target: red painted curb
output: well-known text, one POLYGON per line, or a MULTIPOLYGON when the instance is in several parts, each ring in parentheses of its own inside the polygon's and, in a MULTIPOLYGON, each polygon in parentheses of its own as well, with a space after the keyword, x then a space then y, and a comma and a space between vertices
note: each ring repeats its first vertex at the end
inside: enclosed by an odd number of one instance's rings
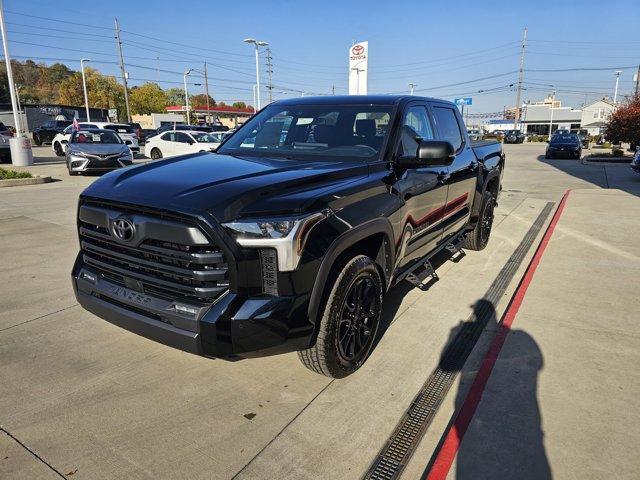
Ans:
POLYGON ((452 424, 430 470, 422 475, 424 480, 444 480, 447 476, 458 451, 460 445, 480 402, 483 392, 514 320, 518 312, 531 281, 563 211, 571 190, 567 190, 564 194, 550 223, 515 292, 507 309, 502 318, 498 332, 495 336, 462 406, 452 424))

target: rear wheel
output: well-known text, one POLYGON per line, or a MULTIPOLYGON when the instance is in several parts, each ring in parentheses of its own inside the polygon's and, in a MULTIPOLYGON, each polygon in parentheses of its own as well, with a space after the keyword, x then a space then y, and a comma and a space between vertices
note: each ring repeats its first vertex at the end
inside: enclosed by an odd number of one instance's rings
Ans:
POLYGON ((150 153, 151 159, 153 159, 155 160, 163 158, 163 156, 161 152, 158 148, 153 148, 150 153))
POLYGON ((41 146, 43 142, 42 141, 38 134, 34 134, 33 136, 34 142, 37 146, 41 146))
POLYGON ((340 272, 332 286, 324 308, 315 345, 309 349, 298 352, 299 358, 306 367, 315 372, 333 378, 342 378, 354 372, 365 362, 372 348, 380 320, 382 308, 383 283, 375 263, 369 257, 363 255, 350 259, 340 272))
POLYGON ((471 250, 479 251, 484 249, 488 243, 490 237, 494 216, 495 199, 491 192, 486 191, 483 196, 480 218, 472 231, 467 234, 464 244, 464 248, 471 250))

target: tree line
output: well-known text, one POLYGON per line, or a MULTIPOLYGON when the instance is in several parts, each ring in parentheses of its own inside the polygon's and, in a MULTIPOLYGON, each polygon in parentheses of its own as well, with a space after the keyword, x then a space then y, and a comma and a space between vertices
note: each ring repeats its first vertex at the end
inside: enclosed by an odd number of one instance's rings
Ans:
MULTIPOLYGON (((49 66, 29 60, 23 62, 12 60, 13 77, 18 89, 21 104, 56 104, 74 106, 84 106, 84 98, 81 72, 72 70, 62 63, 55 63, 49 66)), ((185 105, 184 89, 177 88, 162 89, 157 83, 147 82, 141 85, 128 88, 131 114, 163 113, 168 105, 185 105)), ((123 117, 126 111, 123 87, 114 76, 104 75, 91 67, 84 67, 90 107, 107 109, 114 108, 118 110, 119 116, 123 117)), ((10 103, 9 87, 5 64, 3 62, 0 66, 0 103, 10 103)), ((207 105, 207 94, 189 95, 190 105, 195 106, 207 105)), ((209 106, 228 106, 223 102, 217 102, 209 95, 209 106)), ((234 108, 248 108, 244 102, 236 102, 230 105, 234 108)))

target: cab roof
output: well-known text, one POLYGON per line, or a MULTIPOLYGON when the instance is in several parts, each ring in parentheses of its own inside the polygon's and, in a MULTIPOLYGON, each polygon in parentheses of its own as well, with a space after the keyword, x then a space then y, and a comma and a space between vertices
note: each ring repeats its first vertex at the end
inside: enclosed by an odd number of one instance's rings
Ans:
POLYGON ((355 104, 360 105, 366 104, 377 105, 394 105, 401 102, 406 102, 412 100, 416 100, 453 104, 449 101, 435 98, 406 95, 326 95, 324 96, 308 96, 279 100, 271 104, 280 105, 351 105, 355 104))

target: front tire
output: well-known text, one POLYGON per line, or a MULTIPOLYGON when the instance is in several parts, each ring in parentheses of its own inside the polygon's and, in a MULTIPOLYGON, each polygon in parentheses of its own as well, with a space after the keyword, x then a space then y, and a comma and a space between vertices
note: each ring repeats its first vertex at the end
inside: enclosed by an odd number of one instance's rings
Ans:
POLYGON ((463 245, 466 249, 478 251, 483 250, 487 245, 490 237, 494 216, 495 198, 491 192, 485 191, 482 203, 480 216, 473 230, 467 234, 463 245))
POLYGON ((42 141, 39 135, 36 134, 35 133, 33 137, 35 145, 40 146, 41 146, 43 142, 42 141))
POLYGON ((54 145, 54 150, 57 156, 64 156, 65 154, 60 143, 56 142, 54 145))
POLYGON ((372 348, 380 321, 382 309, 383 282, 376 266, 372 259, 363 255, 350 259, 342 269, 331 287, 321 318, 316 344, 309 349, 298 352, 299 358, 307 368, 317 373, 333 378, 343 378, 356 371, 366 360, 372 348))

